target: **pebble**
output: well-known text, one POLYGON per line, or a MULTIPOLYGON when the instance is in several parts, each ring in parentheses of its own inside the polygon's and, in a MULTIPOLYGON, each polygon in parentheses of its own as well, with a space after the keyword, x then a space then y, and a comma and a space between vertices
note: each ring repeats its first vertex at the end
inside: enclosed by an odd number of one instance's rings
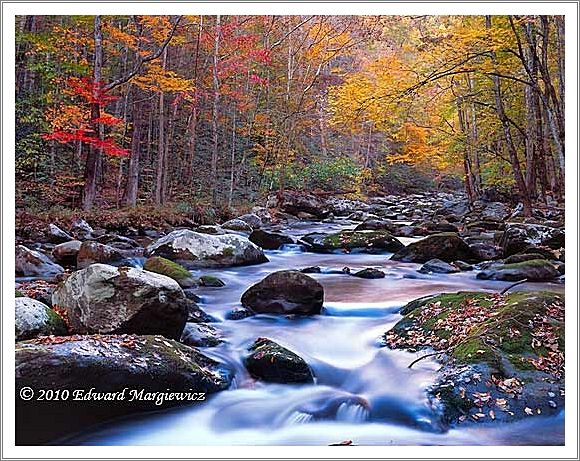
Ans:
POLYGON ((557 405, 554 401, 550 400, 548 403, 550 407, 555 408, 557 407, 557 405))

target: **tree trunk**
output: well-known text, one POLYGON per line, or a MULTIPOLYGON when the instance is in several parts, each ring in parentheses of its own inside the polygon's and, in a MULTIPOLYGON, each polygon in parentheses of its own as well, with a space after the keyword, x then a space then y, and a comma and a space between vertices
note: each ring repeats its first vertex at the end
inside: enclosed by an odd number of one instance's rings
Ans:
MULTIPOLYGON (((164 92, 160 90, 159 99, 159 117, 158 156, 156 174, 155 201, 156 205, 162 205, 165 201, 163 180, 165 172, 165 155, 166 151, 165 146, 165 113, 164 92)), ((165 70, 167 57, 167 47, 163 52, 162 68, 165 70)))
POLYGON ((139 102, 133 105, 133 130, 131 144, 131 153, 129 162, 127 182, 126 185, 124 201, 126 206, 135 206, 137 202, 139 183, 139 173, 140 165, 141 145, 140 141, 141 133, 141 124, 142 106, 139 102))
POLYGON ((212 204, 217 205, 218 193, 217 189, 218 187, 218 123, 220 92, 220 87, 218 75, 219 50, 221 29, 220 28, 221 16, 217 14, 215 25, 215 35, 213 55, 213 88, 214 94, 212 110, 212 138, 213 144, 212 148, 211 167, 212 197, 212 204))

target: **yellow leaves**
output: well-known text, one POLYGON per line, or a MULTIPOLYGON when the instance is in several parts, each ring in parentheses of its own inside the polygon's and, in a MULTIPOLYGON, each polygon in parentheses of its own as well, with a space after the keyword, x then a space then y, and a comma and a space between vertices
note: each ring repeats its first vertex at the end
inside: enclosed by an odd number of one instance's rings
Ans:
POLYGON ((145 91, 174 93, 183 93, 193 91, 195 87, 193 81, 179 76, 176 72, 165 70, 157 62, 149 65, 146 71, 143 75, 136 77, 133 81, 134 84, 145 91))

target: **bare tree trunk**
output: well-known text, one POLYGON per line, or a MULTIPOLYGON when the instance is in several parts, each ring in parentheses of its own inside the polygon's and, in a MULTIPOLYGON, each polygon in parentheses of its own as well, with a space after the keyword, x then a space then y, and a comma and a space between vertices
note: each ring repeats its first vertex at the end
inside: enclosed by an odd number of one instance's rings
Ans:
POLYGON ((219 105, 220 97, 220 86, 218 73, 219 51, 221 27, 221 16, 217 14, 215 25, 215 35, 213 57, 213 88, 214 94, 212 110, 212 137, 213 145, 212 150, 211 165, 212 199, 212 203, 217 205, 218 193, 217 189, 218 187, 218 126, 219 105))
POLYGON ((237 110, 234 103, 232 123, 232 128, 231 151, 231 160, 230 181, 230 185, 228 201, 228 206, 230 209, 232 205, 234 186, 235 162, 236 140, 236 124, 237 110))
MULTIPOLYGON (((166 151, 165 146, 165 113, 164 92, 160 90, 159 99, 159 116, 158 157, 156 173, 155 202, 158 206, 165 202, 163 181, 165 166, 165 155, 166 151)), ((167 57, 167 48, 163 52, 162 68, 165 70, 167 57)))
POLYGON ((135 206, 137 202, 139 182, 140 156, 141 152, 141 145, 140 141, 141 133, 141 121, 142 109, 141 104, 137 103, 133 105, 133 130, 131 144, 131 153, 129 162, 127 182, 126 185, 124 201, 126 206, 135 206))

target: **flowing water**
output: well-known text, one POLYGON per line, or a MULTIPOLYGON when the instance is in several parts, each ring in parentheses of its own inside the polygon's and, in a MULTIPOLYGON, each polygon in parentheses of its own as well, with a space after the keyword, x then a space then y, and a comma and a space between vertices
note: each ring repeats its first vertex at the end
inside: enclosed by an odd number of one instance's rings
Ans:
MULTIPOLYGON (((474 272, 445 275, 424 275, 417 272, 419 265, 389 261, 389 254, 318 254, 303 252, 299 246, 289 245, 279 250, 266 252, 270 262, 261 265, 214 270, 193 271, 197 275, 214 273, 227 284, 222 288, 201 288, 198 292, 202 299, 201 306, 221 322, 214 325, 228 341, 217 347, 199 349, 236 371, 231 388, 192 406, 115 421, 69 440, 71 444, 127 445, 326 445, 348 439, 360 445, 509 445, 564 444, 564 414, 549 418, 537 417, 511 424, 479 424, 443 431, 438 423, 439 415, 428 405, 425 390, 435 379, 439 365, 435 361, 423 360, 410 369, 406 367, 419 355, 382 347, 380 337, 401 318, 397 311, 408 301, 428 294, 464 290, 498 291, 509 284, 502 282, 476 280, 474 272), (324 315, 305 318, 287 318, 283 316, 259 315, 241 320, 226 320, 226 314, 239 304, 240 296, 248 287, 276 270, 305 268, 309 266, 320 266, 323 273, 311 275, 325 287, 324 315), (255 338, 268 337, 295 352, 307 361, 317 378, 314 385, 281 385, 254 381, 243 368, 242 359, 255 338), (379 268, 386 273, 385 279, 367 280, 338 273, 345 265, 355 270, 367 267, 379 268)), ((346 225, 300 223, 283 231, 296 236, 315 231, 336 231, 346 225)), ((563 285, 525 284, 516 289, 563 289, 563 285)), ((415 239, 400 239, 406 244, 415 239)))

